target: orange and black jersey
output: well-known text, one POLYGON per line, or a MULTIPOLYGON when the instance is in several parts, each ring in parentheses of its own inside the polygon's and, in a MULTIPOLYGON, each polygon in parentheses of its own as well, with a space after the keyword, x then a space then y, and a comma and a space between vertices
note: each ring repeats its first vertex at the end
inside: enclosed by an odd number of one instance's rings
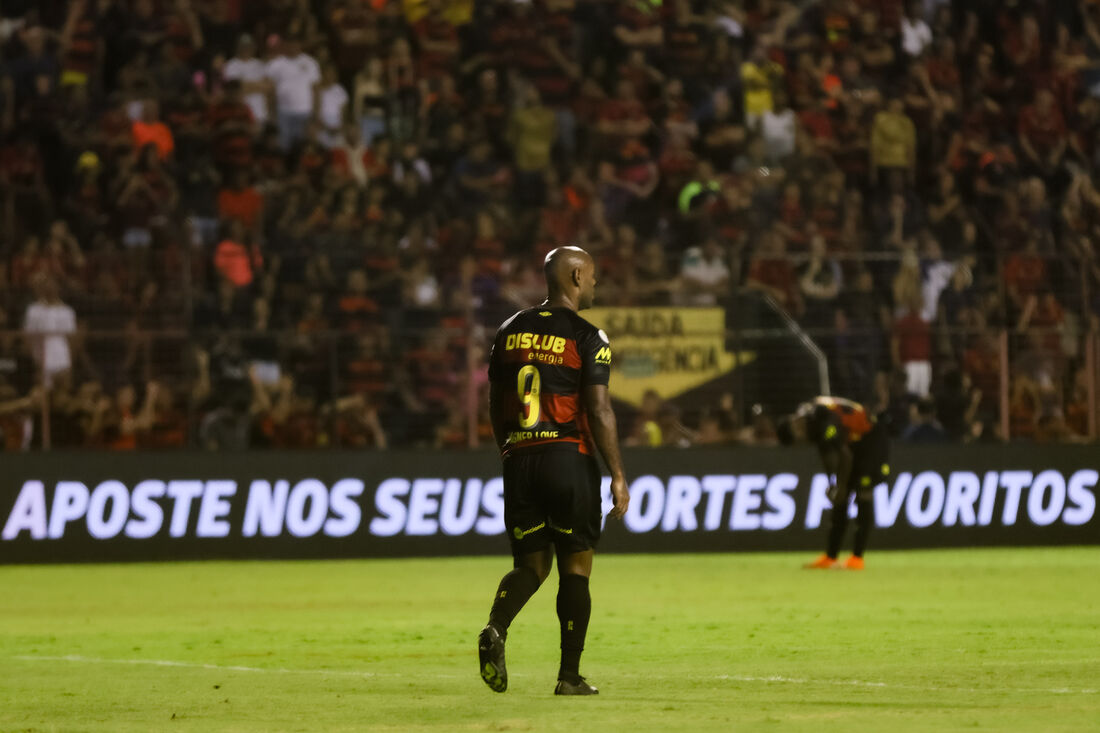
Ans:
POLYGON ((593 446, 582 396, 583 388, 593 385, 608 385, 611 360, 610 345, 605 334, 569 308, 539 306, 521 311, 503 323, 496 334, 490 359, 489 377, 499 398, 493 401, 493 423, 503 427, 503 454, 550 447, 575 446, 580 453, 592 454, 593 446))
POLYGON ((840 445, 857 443, 874 428, 875 421, 863 405, 843 398, 820 396, 808 404, 807 438, 823 449, 840 445))

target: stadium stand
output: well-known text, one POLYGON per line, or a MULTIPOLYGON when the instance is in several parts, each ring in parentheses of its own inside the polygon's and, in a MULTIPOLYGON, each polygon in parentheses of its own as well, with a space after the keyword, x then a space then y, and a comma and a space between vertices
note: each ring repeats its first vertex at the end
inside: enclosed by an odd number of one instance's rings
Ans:
MULTIPOLYGON (((539 261, 554 246, 576 242, 598 257, 603 306, 729 306, 753 292, 793 318, 827 358, 833 390, 890 413, 899 437, 913 419, 944 440, 1078 441, 1096 438, 1100 215, 1100 2, 1072 1, 729 0, 5 0, 0 3, 0 424, 5 449, 461 446, 491 443, 484 407, 485 346, 499 320, 540 297, 539 261)), ((715 395, 710 409, 687 411, 654 397, 622 416, 629 443, 650 444, 769 442, 776 396, 748 391, 715 395)))

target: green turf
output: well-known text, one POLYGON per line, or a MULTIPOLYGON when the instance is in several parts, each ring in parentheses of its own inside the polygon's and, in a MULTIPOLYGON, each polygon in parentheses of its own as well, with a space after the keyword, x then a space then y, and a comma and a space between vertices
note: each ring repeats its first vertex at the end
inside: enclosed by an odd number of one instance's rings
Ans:
POLYGON ((1100 548, 873 553, 864 573, 799 570, 803 555, 600 556, 592 583, 594 612, 582 671, 602 689, 599 698, 562 699, 551 696, 558 662, 553 579, 513 624, 508 647, 510 690, 502 695, 490 692, 478 678, 475 642, 505 558, 435 560, 0 567, 0 731, 337 731, 370 730, 694 731, 703 730, 1100 730, 1100 548))

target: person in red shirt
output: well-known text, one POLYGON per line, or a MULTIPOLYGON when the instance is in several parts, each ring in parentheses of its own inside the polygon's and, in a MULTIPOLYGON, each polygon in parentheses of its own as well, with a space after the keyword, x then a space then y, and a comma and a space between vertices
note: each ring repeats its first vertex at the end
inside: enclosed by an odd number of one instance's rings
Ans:
POLYGON ((832 111, 830 108, 831 98, 824 94, 817 94, 814 106, 807 108, 799 114, 799 123, 807 132, 819 149, 832 150, 836 145, 836 136, 834 128, 832 111))
POLYGON ((336 303, 338 321, 341 329, 350 332, 362 332, 375 322, 380 310, 378 303, 371 295, 366 271, 362 268, 355 268, 348 273, 344 293, 340 295, 336 303))
POLYGON ((920 397, 926 397, 930 391, 932 376, 931 354, 932 350, 931 330, 929 324, 921 318, 919 308, 910 308, 906 314, 895 321, 893 330, 892 347, 894 362, 905 370, 907 381, 907 391, 920 397))
POLYGON ((132 124, 131 129, 135 149, 141 149, 150 143, 155 146, 158 156, 161 160, 165 160, 172 156, 175 145, 172 133, 166 124, 159 119, 159 106, 157 102, 149 100, 143 104, 141 118, 132 124))
POLYGON ((419 74, 425 78, 433 78, 449 74, 453 68, 460 49, 457 30, 444 14, 441 0, 428 0, 428 10, 426 15, 414 25, 419 51, 419 74))
POLYGON ((221 218, 239 221, 249 231, 257 230, 262 221, 263 203, 263 195, 248 181, 248 173, 243 170, 237 170, 234 174, 232 187, 222 189, 218 195, 218 213, 221 218))
POLYGON ((607 100, 600 105, 596 127, 602 138, 601 150, 612 151, 617 150, 626 140, 642 137, 650 128, 651 122, 638 98, 633 84, 626 80, 620 80, 616 88, 616 97, 607 100))
POLYGON ((239 289, 251 285, 257 272, 263 265, 263 259, 259 249, 255 244, 248 246, 243 225, 240 220, 234 219, 229 221, 227 236, 216 248, 214 259, 214 266, 221 277, 239 289))
POLYGON ((252 111, 243 99, 241 82, 237 80, 226 83, 224 94, 217 97, 210 105, 206 113, 208 126, 213 136, 214 159, 223 169, 246 168, 252 164, 252 146, 256 131, 256 125, 252 111))
POLYGON ((795 315, 799 315, 803 309, 797 285, 798 278, 793 265, 786 255, 786 242, 782 235, 775 231, 769 230, 762 235, 760 249, 751 261, 746 282, 747 287, 772 296, 782 306, 795 315))

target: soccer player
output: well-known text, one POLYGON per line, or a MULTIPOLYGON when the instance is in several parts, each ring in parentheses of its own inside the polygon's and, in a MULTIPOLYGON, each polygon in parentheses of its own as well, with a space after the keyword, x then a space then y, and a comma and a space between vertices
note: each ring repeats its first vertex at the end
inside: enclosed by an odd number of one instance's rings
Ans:
POLYGON ((780 442, 786 445, 796 442, 812 442, 818 447, 827 474, 836 477, 827 494, 832 506, 827 546, 824 554, 804 567, 816 569, 843 568, 861 571, 864 567, 863 555, 874 519, 873 489, 889 475, 889 437, 884 426, 860 404, 845 399, 821 396, 799 406, 794 414, 781 420, 776 429, 780 442), (857 515, 852 555, 842 565, 837 558, 848 524, 850 500, 854 493, 856 499, 857 515))
POLYGON ((500 581, 486 626, 479 635, 479 669, 484 682, 497 693, 508 689, 504 649, 508 626, 549 574, 556 554, 558 565, 557 613, 561 632, 561 659, 555 695, 590 695, 599 693, 578 672, 591 610, 589 583, 595 547, 601 532, 601 473, 593 451, 598 448, 611 472, 612 517, 622 518, 629 499, 608 388, 611 354, 607 336, 576 313, 593 304, 596 281, 593 258, 581 248, 569 246, 551 251, 543 261, 548 294, 544 304, 518 312, 500 326, 490 356, 490 410, 494 435, 502 455, 506 525, 515 567, 500 581))

